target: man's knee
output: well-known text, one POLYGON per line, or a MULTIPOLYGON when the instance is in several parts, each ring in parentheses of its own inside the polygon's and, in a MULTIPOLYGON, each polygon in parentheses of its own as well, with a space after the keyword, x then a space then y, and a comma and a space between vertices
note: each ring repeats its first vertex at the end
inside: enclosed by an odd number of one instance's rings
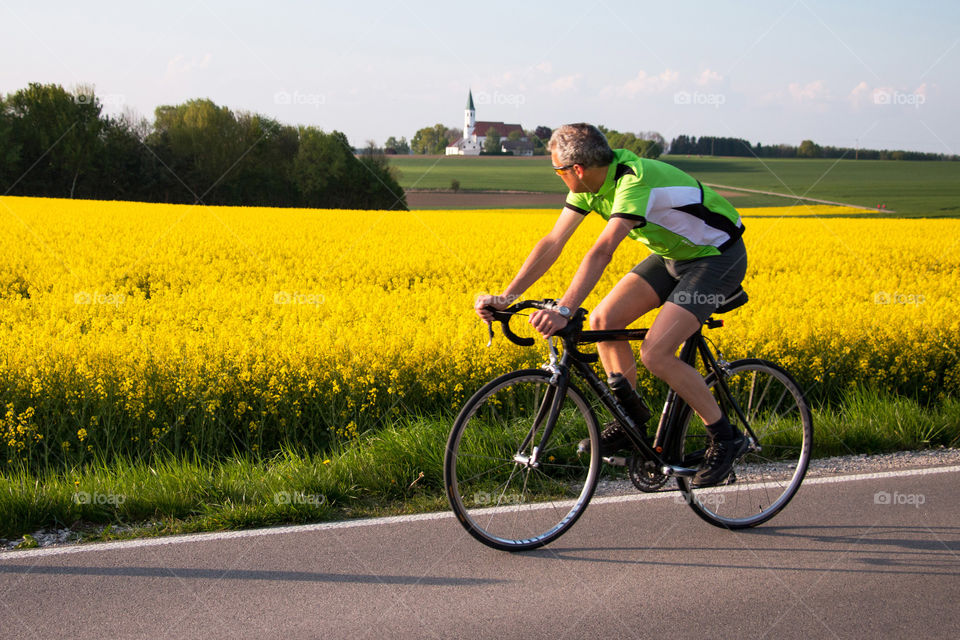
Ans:
POLYGON ((638 315, 634 315, 632 310, 617 306, 613 304, 606 304, 602 303, 589 314, 589 325, 592 330, 620 330, 624 329, 632 322, 645 313, 650 309, 645 309, 638 315))
POLYGON ((656 345, 652 345, 644 341, 641 345, 640 359, 646 369, 651 373, 658 376, 659 372, 663 371, 665 366, 669 366, 669 361, 676 358, 672 353, 660 348, 656 345))
POLYGON ((599 307, 589 314, 589 325, 592 330, 608 330, 623 329, 627 325, 618 326, 619 323, 615 320, 605 307, 599 307))

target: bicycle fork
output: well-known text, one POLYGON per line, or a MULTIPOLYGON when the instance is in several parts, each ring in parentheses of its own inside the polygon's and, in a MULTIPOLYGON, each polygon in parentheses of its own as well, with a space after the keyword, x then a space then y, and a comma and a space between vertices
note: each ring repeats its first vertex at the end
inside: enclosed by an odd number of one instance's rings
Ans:
POLYGON ((546 417, 546 422, 540 440, 541 444, 548 442, 559 416, 561 405, 566 394, 569 379, 566 373, 566 365, 561 364, 558 352, 551 336, 548 340, 550 351, 550 361, 544 368, 552 374, 549 386, 539 407, 532 426, 513 458, 514 462, 528 468, 538 468, 540 464, 540 457, 542 450, 541 445, 534 445, 529 456, 523 453, 533 442, 540 427, 546 417))

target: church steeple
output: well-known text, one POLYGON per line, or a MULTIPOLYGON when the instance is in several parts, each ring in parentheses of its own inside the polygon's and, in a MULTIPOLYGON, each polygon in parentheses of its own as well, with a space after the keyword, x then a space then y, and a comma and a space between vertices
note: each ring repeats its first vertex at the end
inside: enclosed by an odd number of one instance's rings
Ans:
POLYGON ((465 111, 465 116, 463 134, 464 142, 473 136, 475 127, 475 109, 471 89, 468 94, 468 99, 465 111))

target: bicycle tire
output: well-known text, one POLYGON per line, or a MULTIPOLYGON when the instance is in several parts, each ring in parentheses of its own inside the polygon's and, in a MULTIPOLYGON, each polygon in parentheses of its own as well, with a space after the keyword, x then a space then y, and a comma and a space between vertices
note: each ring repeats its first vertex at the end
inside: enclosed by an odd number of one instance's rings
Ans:
MULTIPOLYGON (((750 449, 736 462, 726 483, 709 488, 692 488, 690 477, 677 477, 682 495, 691 508, 704 520, 716 526, 729 529, 749 528, 768 521, 783 509, 797 493, 806 473, 812 448, 813 432, 812 415, 808 404, 798 384, 788 372, 774 363, 758 359, 742 359, 729 364, 727 368, 726 384, 750 425, 756 441, 751 438, 750 449)), ((688 406, 681 420, 682 430, 677 446, 682 446, 683 467, 697 466, 702 459, 707 437, 702 422, 688 406)), ((717 387, 715 374, 711 373, 705 381, 715 396, 722 396, 717 387)), ((728 418, 740 431, 745 431, 741 418, 727 410, 728 418)), ((722 408, 725 403, 722 398, 717 398, 722 408)))
POLYGON ((538 415, 543 416, 546 403, 552 405, 557 388, 550 383, 552 375, 541 369, 528 369, 508 373, 487 383, 466 402, 452 428, 445 451, 444 478, 449 503, 459 521, 472 536, 484 544, 499 550, 518 551, 538 548, 555 540, 573 525, 586 508, 593 494, 600 472, 598 421, 581 391, 568 384, 549 440, 536 468, 517 462, 517 455, 530 455, 533 446, 538 444, 550 412, 542 419, 535 438, 522 452, 518 450, 538 415), (583 438, 590 438, 589 452, 577 453, 577 445, 583 438))

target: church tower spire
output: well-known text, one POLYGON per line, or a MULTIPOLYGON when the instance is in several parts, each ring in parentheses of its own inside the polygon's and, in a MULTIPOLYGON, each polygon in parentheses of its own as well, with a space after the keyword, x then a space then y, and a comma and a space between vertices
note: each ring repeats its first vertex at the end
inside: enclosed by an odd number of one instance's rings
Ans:
POLYGON ((465 111, 465 115, 463 135, 464 142, 473 136, 475 127, 475 109, 472 94, 472 89, 470 89, 468 95, 468 99, 465 111))

